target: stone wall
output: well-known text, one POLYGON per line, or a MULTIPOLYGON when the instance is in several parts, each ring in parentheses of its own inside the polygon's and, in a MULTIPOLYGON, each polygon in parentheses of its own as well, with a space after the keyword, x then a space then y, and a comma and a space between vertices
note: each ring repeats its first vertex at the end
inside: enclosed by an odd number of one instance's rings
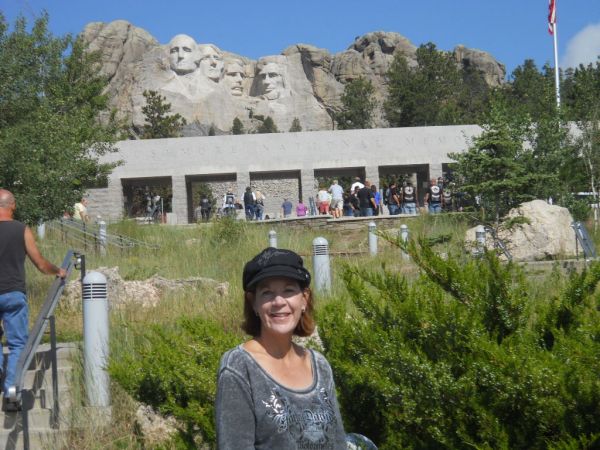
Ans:
POLYGON ((272 218, 280 217, 281 213, 281 205, 286 197, 296 206, 300 197, 301 190, 299 172, 283 172, 281 173, 269 173, 251 174, 251 188, 255 191, 259 191, 266 197, 265 202, 265 210, 264 214, 272 218))

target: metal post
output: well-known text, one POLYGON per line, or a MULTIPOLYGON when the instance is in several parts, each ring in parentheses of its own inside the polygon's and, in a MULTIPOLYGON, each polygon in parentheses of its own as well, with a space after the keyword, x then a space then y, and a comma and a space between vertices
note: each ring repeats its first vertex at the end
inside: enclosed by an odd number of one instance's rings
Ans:
POLYGON ((486 235, 486 231, 484 225, 480 225, 476 227, 476 235, 477 251, 477 255, 480 255, 479 256, 483 255, 485 251, 486 235))
POLYGON ((371 256, 376 256, 378 251, 378 239, 376 233, 376 225, 374 221, 371 221, 368 225, 368 234, 369 252, 371 256))
POLYGON ((107 278, 99 272, 88 272, 83 281, 83 305, 84 351, 84 368, 85 382, 88 405, 98 407, 108 407, 110 403, 109 378, 106 368, 108 364, 109 350, 109 322, 108 315, 107 278))
POLYGON ((51 422, 51 428, 59 428, 59 416, 60 412, 59 399, 58 372, 57 350, 56 339, 56 335, 55 316, 53 315, 49 317, 49 321, 51 341, 52 376, 53 398, 53 402, 51 422))
POLYGON ((38 226, 37 227, 37 234, 40 240, 43 240, 45 237, 46 229, 46 225, 44 222, 40 222, 38 226))
POLYGON ((105 257, 107 250, 107 228, 106 223, 105 221, 101 221, 98 223, 99 227, 99 236, 100 254, 105 257))
POLYGON ((268 234, 269 240, 269 247, 277 248, 278 243, 277 242, 277 234, 275 230, 270 230, 268 234))
POLYGON ((313 240, 313 262, 314 282, 315 290, 318 292, 330 291, 331 287, 331 277, 328 241, 322 237, 318 237, 313 240))
MULTIPOLYGON (((403 243, 407 245, 409 238, 409 230, 407 225, 403 223, 400 227, 400 237, 403 243)), ((402 259, 405 260, 409 260, 410 258, 408 254, 408 253, 403 250, 402 253, 402 259)))

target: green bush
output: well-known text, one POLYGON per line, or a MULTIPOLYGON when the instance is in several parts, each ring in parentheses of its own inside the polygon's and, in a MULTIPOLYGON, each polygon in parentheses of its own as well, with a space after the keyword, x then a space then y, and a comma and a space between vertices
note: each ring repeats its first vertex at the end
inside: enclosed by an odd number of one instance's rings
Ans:
POLYGON ((133 349, 118 348, 122 350, 113 356, 109 368, 110 375, 124 387, 126 391, 136 399, 155 408, 163 414, 174 416, 183 425, 182 434, 189 442, 193 442, 198 436, 205 442, 214 443, 216 439, 214 421, 214 404, 216 392, 216 378, 220 357, 222 353, 240 343, 240 339, 223 331, 222 327, 201 318, 181 320, 176 327, 152 326, 136 337, 133 349))
POLYGON ((600 359, 600 325, 596 287, 600 277, 600 262, 581 274, 573 274, 560 294, 543 302, 531 301, 534 293, 518 267, 500 263, 491 252, 480 260, 462 261, 457 257, 442 260, 423 242, 407 249, 423 274, 411 281, 394 272, 349 266, 343 272, 350 299, 333 300, 321 312, 319 319, 321 336, 335 376, 346 429, 368 435, 382 449, 494 448, 541 449, 556 444, 558 448, 599 448, 600 442, 596 434, 600 427, 600 379, 597 372, 600 359))

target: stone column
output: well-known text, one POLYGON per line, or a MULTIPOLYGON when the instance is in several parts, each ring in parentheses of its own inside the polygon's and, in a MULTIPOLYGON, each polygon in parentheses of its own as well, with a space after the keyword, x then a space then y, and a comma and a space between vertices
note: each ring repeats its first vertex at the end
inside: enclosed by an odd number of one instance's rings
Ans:
POLYGON ((429 179, 434 178, 437 180, 437 178, 442 176, 443 171, 442 170, 442 164, 440 163, 432 163, 430 164, 429 165, 429 179))
POLYGON ((177 220, 177 224, 188 224, 188 204, 186 182, 185 176, 172 176, 172 212, 176 214, 177 220))
POLYGON ((371 182, 371 184, 375 184, 379 189, 379 167, 377 166, 366 166, 365 169, 365 180, 367 180, 371 182))
POLYGON ((236 172, 236 178, 237 186, 236 195, 237 201, 243 204, 243 199, 245 191, 245 188, 250 186, 250 172, 236 172))
POLYGON ((316 197, 317 191, 315 184, 314 169, 302 169, 300 172, 300 176, 301 194, 303 202, 308 206, 308 201, 309 197, 316 197))
POLYGON ((123 187, 120 179, 110 177, 108 180, 108 193, 107 197, 109 201, 107 206, 107 210, 106 214, 109 219, 123 219, 125 205, 123 193, 123 187))

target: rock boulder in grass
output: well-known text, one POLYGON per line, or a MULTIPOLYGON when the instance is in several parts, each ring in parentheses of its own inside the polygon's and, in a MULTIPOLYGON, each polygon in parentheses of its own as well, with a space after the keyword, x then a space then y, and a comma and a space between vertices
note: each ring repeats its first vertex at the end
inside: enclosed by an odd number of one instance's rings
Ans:
MULTIPOLYGON (((549 204, 542 200, 534 200, 525 203, 511 210, 502 222, 498 236, 506 245, 514 261, 529 261, 551 259, 574 256, 576 252, 574 231, 571 226, 573 219, 567 208, 549 204), (510 230, 504 226, 514 218, 524 217, 528 223, 520 223, 513 225, 510 230)), ((466 231, 466 240, 470 248, 475 245, 475 234, 476 226, 466 231)), ((487 233, 486 246, 489 250, 493 248, 493 241, 487 233)))

